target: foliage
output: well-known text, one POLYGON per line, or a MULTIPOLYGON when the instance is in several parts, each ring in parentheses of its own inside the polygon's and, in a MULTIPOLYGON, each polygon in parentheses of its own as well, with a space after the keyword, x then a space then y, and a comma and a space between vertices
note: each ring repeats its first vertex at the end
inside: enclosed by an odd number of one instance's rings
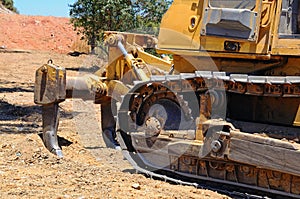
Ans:
POLYGON ((93 51, 96 46, 96 41, 102 40, 104 31, 107 30, 125 31, 134 27, 134 14, 130 0, 109 0, 105 1, 93 0, 79 0, 72 5, 68 5, 71 7, 70 12, 71 21, 74 25, 75 29, 84 34, 88 40, 91 46, 93 51))
POLYGON ((71 21, 76 29, 81 33, 83 33, 91 46, 93 52, 96 46, 97 41, 101 41, 103 38, 103 34, 105 30, 118 31, 126 31, 136 29, 139 33, 146 29, 146 32, 154 34, 158 32, 159 25, 163 15, 172 1, 170 0, 109 0, 105 1, 93 0, 77 0, 74 4, 70 5, 70 13, 71 21), (149 32, 149 27, 152 31, 149 32))
POLYGON ((16 13, 18 13, 17 9, 16 8, 15 6, 14 8, 14 4, 13 0, 1 0, 2 5, 6 7, 8 9, 16 13))
POLYGON ((136 21, 137 25, 136 28, 139 29, 143 29, 148 31, 148 33, 155 34, 159 33, 158 32, 159 26, 164 13, 166 12, 172 2, 172 0, 135 0, 134 3, 134 9, 136 13, 136 21))

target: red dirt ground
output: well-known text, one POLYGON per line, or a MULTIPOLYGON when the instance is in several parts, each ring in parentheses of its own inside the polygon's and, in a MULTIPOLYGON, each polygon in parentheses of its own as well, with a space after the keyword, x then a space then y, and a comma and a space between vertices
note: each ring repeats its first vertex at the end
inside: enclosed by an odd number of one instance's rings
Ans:
POLYGON ((74 29, 71 23, 69 18, 41 16, 29 16, 13 14, 0 14, 0 47, 4 48, 13 49, 39 50, 46 51, 52 51, 60 53, 67 53, 74 50, 74 45, 80 41, 80 37, 74 29))

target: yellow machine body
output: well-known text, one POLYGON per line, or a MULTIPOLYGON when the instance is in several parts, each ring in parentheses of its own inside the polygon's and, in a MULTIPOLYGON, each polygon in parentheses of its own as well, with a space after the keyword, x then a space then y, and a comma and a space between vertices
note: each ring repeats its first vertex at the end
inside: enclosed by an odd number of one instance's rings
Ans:
MULTIPOLYGON (((158 46, 159 52, 169 54, 174 54, 174 62, 181 63, 176 65, 183 66, 175 69, 180 72, 185 72, 189 70, 194 70, 197 66, 203 69, 204 65, 196 66, 200 58, 203 64, 203 57, 211 57, 220 71, 246 73, 251 73, 270 68, 269 63, 279 62, 283 57, 288 56, 292 58, 285 65, 284 69, 274 70, 272 75, 295 75, 299 74, 299 66, 296 58, 300 53, 299 45, 300 41, 298 30, 298 14, 299 7, 297 1, 267 0, 251 0, 239 5, 243 1, 202 0, 204 1, 182 0, 174 1, 162 20, 160 32, 158 39, 158 46), (249 63, 236 63, 239 59, 248 60, 249 63), (259 60, 265 61, 264 64, 256 62, 259 60)), ((212 70, 208 67, 212 64, 208 61, 207 66, 207 70, 212 70)))

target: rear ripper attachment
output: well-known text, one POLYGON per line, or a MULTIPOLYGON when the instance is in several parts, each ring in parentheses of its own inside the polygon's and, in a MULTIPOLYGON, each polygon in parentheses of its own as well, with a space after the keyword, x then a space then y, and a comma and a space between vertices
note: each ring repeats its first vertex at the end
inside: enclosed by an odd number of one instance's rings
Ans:
POLYGON ((61 149, 58 144, 57 134, 58 122, 58 116, 59 118, 58 109, 58 104, 66 99, 66 70, 58 66, 53 65, 52 61, 49 59, 48 63, 39 68, 36 72, 35 86, 34 95, 34 103, 42 105, 42 110, 43 132, 43 141, 47 149, 52 153, 59 157, 63 157, 61 149))
POLYGON ((105 42, 109 47, 109 63, 106 67, 105 73, 98 71, 94 74, 89 74, 79 77, 66 77, 66 72, 64 68, 53 64, 52 60, 49 60, 48 63, 39 68, 36 72, 34 95, 34 100, 36 104, 42 105, 43 133, 43 142, 48 150, 59 157, 62 157, 62 151, 58 143, 57 135, 59 115, 59 104, 69 98, 77 98, 85 100, 91 100, 97 104, 101 104, 101 124, 103 132, 103 136, 108 136, 105 142, 109 147, 112 138, 108 135, 115 133, 116 124, 112 109, 116 107, 116 102, 121 102, 124 95, 128 92, 130 85, 133 85, 135 81, 148 81, 151 71, 143 60, 136 56, 142 56, 158 64, 163 69, 171 67, 171 62, 160 59, 144 52, 143 48, 154 48, 157 41, 153 36, 127 33, 107 32, 105 42))
MULTIPOLYGON (((103 82, 104 78, 91 74, 86 75, 81 77, 66 77, 66 73, 65 69, 59 66, 54 65, 51 60, 48 63, 39 68, 36 72, 36 78, 34 95, 34 100, 36 104, 42 105, 43 134, 43 141, 47 149, 52 153, 59 157, 63 157, 61 148, 58 143, 57 134, 59 118, 59 103, 64 101, 68 98, 79 98, 85 100, 93 100, 94 102, 99 104, 102 103, 111 102, 107 95, 108 91, 108 86, 103 82)), ((106 109, 108 118, 111 114, 110 109, 106 109)))

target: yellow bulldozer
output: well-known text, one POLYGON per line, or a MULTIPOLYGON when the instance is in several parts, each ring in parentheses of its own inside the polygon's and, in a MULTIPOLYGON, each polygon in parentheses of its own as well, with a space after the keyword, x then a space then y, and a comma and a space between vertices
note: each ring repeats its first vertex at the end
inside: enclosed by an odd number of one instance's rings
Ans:
POLYGON ((101 122, 104 138, 115 133, 124 155, 137 170, 155 176, 176 180, 182 178, 197 181, 210 181, 291 197, 300 197, 300 63, 300 2, 296 0, 174 0, 162 19, 158 38, 151 35, 109 31, 105 33, 105 42, 109 47, 109 58, 105 72, 98 72, 77 78, 66 77, 65 69, 50 63, 44 65, 36 71, 35 94, 35 103, 42 105, 43 127, 43 141, 48 150, 62 158, 62 152, 57 140, 58 118, 59 113, 58 104, 69 98, 80 98, 93 101, 101 106, 101 122), (160 57, 149 54, 146 49, 154 48, 160 57))

